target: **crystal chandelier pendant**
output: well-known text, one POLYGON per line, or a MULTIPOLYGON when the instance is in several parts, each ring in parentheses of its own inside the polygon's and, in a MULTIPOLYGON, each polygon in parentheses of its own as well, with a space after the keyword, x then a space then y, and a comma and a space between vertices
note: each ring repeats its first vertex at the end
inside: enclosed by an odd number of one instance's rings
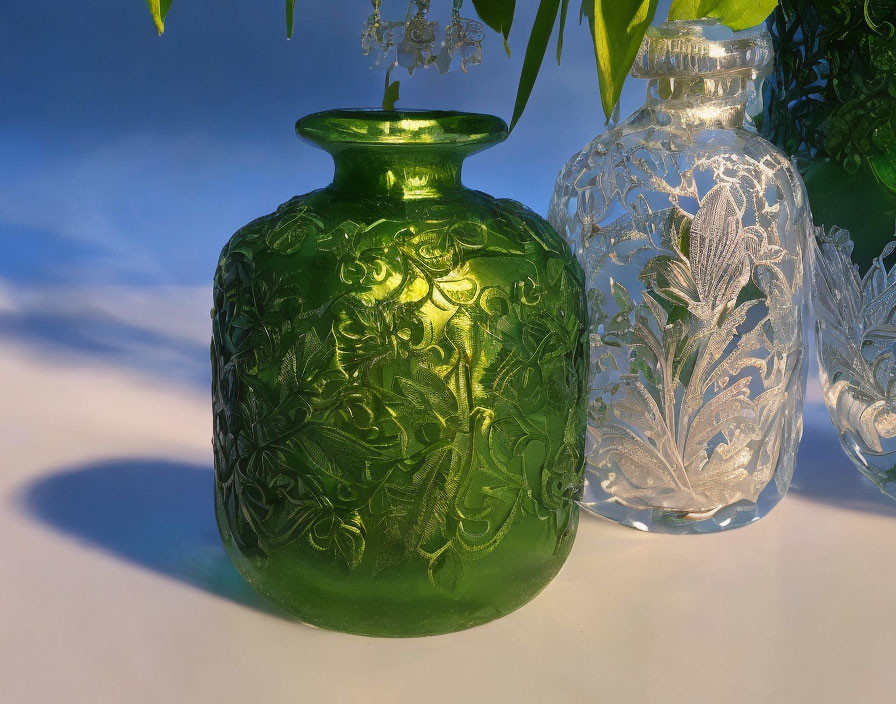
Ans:
POLYGON ((387 23, 382 21, 380 14, 381 0, 373 0, 373 12, 369 17, 365 24, 361 34, 361 44, 362 54, 366 56, 374 55, 373 68, 385 67, 394 61, 394 50, 395 44, 393 33, 396 23, 387 23))
POLYGON ((466 72, 472 66, 481 63, 481 43, 484 37, 482 23, 462 17, 460 11, 464 0, 453 0, 450 20, 446 25, 439 42, 440 26, 438 20, 429 20, 430 0, 410 0, 405 18, 401 20, 383 20, 381 10, 382 0, 372 0, 373 11, 365 24, 361 34, 362 54, 375 57, 372 68, 383 68, 389 71, 396 67, 404 68, 412 76, 416 70, 435 66, 441 74, 459 70, 466 72))
POLYGON ((425 68, 434 61, 433 51, 436 40, 437 21, 427 21, 426 16, 429 10, 429 0, 415 0, 416 10, 414 15, 405 26, 404 35, 397 47, 397 59, 398 65, 408 70, 411 76, 417 68, 425 68))
POLYGON ((466 73, 469 67, 480 64, 482 59, 481 43, 483 39, 483 26, 480 22, 460 17, 459 10, 463 0, 455 0, 451 22, 446 26, 444 38, 436 61, 438 70, 442 74, 458 70, 466 73))
POLYGON ((802 182, 787 158, 745 125, 746 106, 759 95, 755 85, 766 73, 772 57, 768 34, 760 29, 736 33, 713 20, 669 23, 649 29, 633 69, 633 76, 649 79, 647 105, 593 141, 567 163, 558 177, 548 218, 578 256, 587 277, 591 348, 584 508, 641 530, 680 533, 721 531, 754 521, 771 509, 789 488, 802 426, 801 409, 807 370, 805 348, 809 294, 807 238, 811 223, 802 182))

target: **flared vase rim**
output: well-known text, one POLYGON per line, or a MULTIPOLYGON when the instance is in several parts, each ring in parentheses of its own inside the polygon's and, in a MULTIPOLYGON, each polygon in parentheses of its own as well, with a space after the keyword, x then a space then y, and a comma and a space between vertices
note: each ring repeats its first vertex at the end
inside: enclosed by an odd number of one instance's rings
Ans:
POLYGON ((504 141, 510 132, 504 119, 490 114, 444 110, 415 109, 385 110, 370 108, 342 108, 313 113, 299 119, 296 124, 296 131, 299 137, 327 150, 338 150, 353 146, 391 146, 424 147, 440 146, 464 148, 475 151, 504 141))

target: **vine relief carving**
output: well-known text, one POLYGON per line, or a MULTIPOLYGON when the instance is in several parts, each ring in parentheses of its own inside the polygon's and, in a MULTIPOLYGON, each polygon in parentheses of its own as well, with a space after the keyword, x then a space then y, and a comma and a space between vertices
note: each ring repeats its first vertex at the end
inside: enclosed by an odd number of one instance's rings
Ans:
POLYGON ((249 224, 225 247, 216 278, 213 343, 216 480, 219 503, 241 552, 260 558, 287 547, 326 553, 334 563, 351 570, 363 565, 375 572, 418 562, 436 589, 452 594, 462 586, 466 565, 493 552, 518 520, 529 517, 550 526, 560 542, 568 532, 581 479, 583 410, 580 403, 585 375, 581 274, 554 233, 520 206, 495 200, 496 222, 432 218, 410 223, 388 218, 327 223, 310 195, 286 203, 275 214, 249 224))

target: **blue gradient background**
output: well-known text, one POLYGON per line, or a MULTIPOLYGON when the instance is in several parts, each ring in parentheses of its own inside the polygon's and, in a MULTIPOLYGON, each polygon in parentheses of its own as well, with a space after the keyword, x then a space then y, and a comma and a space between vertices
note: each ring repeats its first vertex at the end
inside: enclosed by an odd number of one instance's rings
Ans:
MULTIPOLYGON (((293 196, 327 184, 332 171, 329 156, 297 140, 292 127, 298 116, 321 109, 379 105, 383 76, 359 50, 359 32, 370 9, 369 0, 299 0, 295 39, 285 40, 282 0, 175 0, 164 38, 156 35, 144 0, 103 0, 90 3, 37 3, 32 0, 4 0, 0 39, 7 55, 0 68, 0 150, 4 161, 0 174, 0 278, 11 284, 209 284, 220 249, 234 230, 293 196)), ((604 128, 591 46, 574 7, 569 14, 562 68, 556 65, 554 37, 526 113, 508 142, 470 160, 464 173, 467 184, 499 196, 513 197, 544 214, 555 176, 564 161, 604 128)), ((482 66, 442 76, 433 69, 402 76, 402 107, 448 108, 495 113, 509 120, 536 0, 519 0, 509 59, 498 36, 488 30, 482 66)), ((643 102, 643 82, 632 80, 625 87, 622 115, 643 102)), ((404 0, 385 0, 391 15, 401 15, 404 0)), ((434 0, 434 16, 448 8, 450 0, 434 0)), ((472 3, 467 2, 464 15, 472 16, 472 3)), ((665 17, 664 2, 656 17, 665 17)))

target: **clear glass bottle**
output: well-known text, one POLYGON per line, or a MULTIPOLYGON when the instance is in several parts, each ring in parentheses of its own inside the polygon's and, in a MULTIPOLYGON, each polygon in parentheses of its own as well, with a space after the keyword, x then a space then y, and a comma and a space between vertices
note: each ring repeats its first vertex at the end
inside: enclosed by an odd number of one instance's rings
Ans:
POLYGON ((753 522, 773 507, 789 488, 802 427, 801 409, 807 370, 805 348, 808 296, 807 237, 811 224, 804 187, 790 161, 744 122, 746 113, 756 114, 757 87, 772 61, 771 40, 762 28, 736 33, 713 20, 669 22, 649 29, 631 74, 649 80, 645 106, 591 142, 561 169, 548 218, 571 245, 586 272, 591 348, 584 508, 640 530, 680 533, 713 532, 753 522))

